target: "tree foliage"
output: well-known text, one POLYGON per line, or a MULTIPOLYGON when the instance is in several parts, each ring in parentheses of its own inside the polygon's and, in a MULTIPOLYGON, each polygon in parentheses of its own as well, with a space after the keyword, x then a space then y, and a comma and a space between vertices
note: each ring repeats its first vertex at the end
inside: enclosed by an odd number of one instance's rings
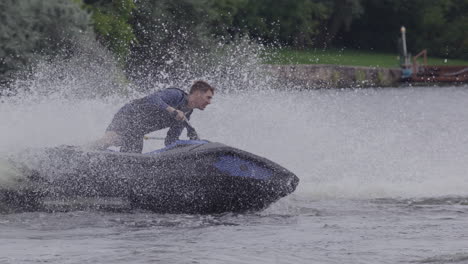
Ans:
POLYGON ((407 30, 407 38, 408 50, 414 53, 427 48, 431 55, 452 58, 461 58, 468 59, 468 17, 468 0, 463 0, 362 0, 364 12, 358 19, 354 20, 349 32, 340 32, 341 38, 334 43, 334 45, 352 48, 370 49, 393 52, 397 51, 397 40, 400 35, 400 27, 405 26, 407 30))
POLYGON ((124 61, 129 54, 131 45, 136 40, 132 26, 130 24, 130 20, 132 17, 132 13, 136 6, 133 0, 85 0, 86 8, 91 11, 93 20, 94 29, 101 43, 108 47, 116 56, 119 60, 124 61))
POLYGON ((254 0, 27 0, 1 0, 0 5, 0 80, 5 79, 4 75, 29 65, 42 55, 71 52, 77 36, 90 32, 118 58, 122 66, 139 71, 144 76, 145 69, 156 68, 162 65, 167 69, 181 67, 177 63, 211 49, 218 42, 230 42, 240 38, 246 38, 263 43, 300 48, 332 47, 397 52, 397 40, 400 36, 400 26, 406 26, 408 50, 415 53, 427 47, 431 55, 449 58, 468 58, 468 0, 254 0))
MULTIPOLYGON (((78 37, 84 34, 90 30, 89 26, 91 22, 91 18, 87 12, 81 9, 77 1, 61 0, 51 0, 47 1, 35 0, 1 0, 0 6, 0 75, 8 75, 17 70, 28 66, 42 55, 53 55, 60 52, 63 53, 71 52, 74 41, 78 37)), ((5 80, 5 76, 1 79, 5 80)))
POLYGON ((417 34, 422 34, 417 39, 415 45, 418 49, 428 48, 431 53, 446 57, 463 58, 468 59, 468 1, 464 0, 454 0, 446 1, 428 0, 425 4, 420 14, 421 20, 421 29, 417 34))
POLYGON ((262 42, 306 47, 313 45, 315 39, 319 33, 321 23, 327 20, 330 14, 330 10, 325 1, 301 0, 282 1, 280 0, 224 0, 220 1, 212 0, 210 7, 211 13, 216 15, 210 15, 211 31, 216 35, 231 38, 241 35, 247 35, 262 42))
POLYGON ((136 41, 132 46, 127 66, 128 72, 134 80, 149 75, 162 67, 167 70, 171 69, 174 71, 178 68, 184 67, 185 61, 193 58, 197 54, 208 48, 212 40, 210 36, 208 24, 208 0, 139 0, 137 4, 131 23, 135 33, 136 41))

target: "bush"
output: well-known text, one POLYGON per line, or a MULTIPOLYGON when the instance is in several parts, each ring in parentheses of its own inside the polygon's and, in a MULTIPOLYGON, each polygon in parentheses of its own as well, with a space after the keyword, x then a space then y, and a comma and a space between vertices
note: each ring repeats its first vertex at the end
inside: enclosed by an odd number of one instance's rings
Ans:
POLYGON ((128 63, 128 72, 131 76, 133 80, 137 81, 157 73, 163 70, 169 72, 175 72, 179 69, 185 68, 196 56, 207 52, 214 41, 210 37, 206 22, 208 19, 207 15, 209 6, 206 0, 166 0, 160 1, 142 0, 137 2, 137 6, 133 15, 132 23, 137 40, 132 47, 132 51, 128 63))
POLYGON ((4 83, 8 81, 14 72, 20 69, 27 68, 44 55, 64 54, 72 52, 75 39, 90 32, 91 19, 89 14, 85 11, 81 9, 79 1, 61 0, 50 0, 46 1, 38 0, 1 0, 0 6, 0 79, 4 83))
POLYGON ((132 13, 136 6, 133 0, 103 0, 99 1, 93 0, 85 0, 87 9, 91 11, 92 15, 94 30, 100 42, 115 54, 116 58, 123 64, 130 52, 130 47, 136 40, 130 21, 132 17, 132 13))

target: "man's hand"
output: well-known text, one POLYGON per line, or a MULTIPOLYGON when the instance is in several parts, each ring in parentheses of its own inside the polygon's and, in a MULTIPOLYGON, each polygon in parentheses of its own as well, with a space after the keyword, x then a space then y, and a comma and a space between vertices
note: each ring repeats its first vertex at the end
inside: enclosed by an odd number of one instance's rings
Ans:
POLYGON ((197 133, 194 129, 190 129, 189 131, 188 129, 187 135, 190 140, 200 140, 200 139, 197 133))
POLYGON ((172 113, 174 117, 177 121, 181 121, 186 120, 185 114, 181 111, 179 110, 174 110, 172 113))

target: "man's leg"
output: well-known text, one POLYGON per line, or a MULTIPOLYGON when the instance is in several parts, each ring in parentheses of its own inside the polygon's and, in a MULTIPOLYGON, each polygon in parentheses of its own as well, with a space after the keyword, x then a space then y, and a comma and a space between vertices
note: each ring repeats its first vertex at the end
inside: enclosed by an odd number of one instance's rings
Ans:
POLYGON ((131 137, 126 137, 122 139, 122 143, 121 145, 120 152, 139 153, 139 154, 142 153, 143 147, 143 136, 133 136, 131 137))
POLYGON ((103 137, 95 141, 84 146, 86 148, 93 150, 104 150, 113 145, 116 146, 121 146, 122 144, 122 137, 115 132, 113 131, 106 131, 103 137))

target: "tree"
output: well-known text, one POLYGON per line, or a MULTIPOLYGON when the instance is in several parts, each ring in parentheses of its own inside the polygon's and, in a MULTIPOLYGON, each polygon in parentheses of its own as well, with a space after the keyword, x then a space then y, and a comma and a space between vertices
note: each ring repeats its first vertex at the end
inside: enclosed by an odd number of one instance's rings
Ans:
POLYGON ((124 64, 125 61, 130 52, 130 47, 136 40, 130 21, 132 17, 132 13, 136 7, 134 0, 84 0, 86 8, 91 11, 92 15, 94 30, 97 35, 98 39, 102 44, 110 49, 116 56, 116 58, 124 64))
POLYGON ((468 1, 463 0, 361 0, 364 13, 353 21, 349 32, 339 31, 340 38, 335 38, 331 44, 348 48, 367 49, 373 49, 382 51, 395 52, 399 49, 397 41, 400 36, 400 26, 405 26, 407 30, 407 40, 408 50, 414 54, 426 48, 432 56, 442 56, 448 58, 468 58, 468 19, 466 15, 468 11, 468 1))
POLYGON ((298 47, 305 47, 314 45, 315 38, 319 35, 320 25, 326 21, 331 13, 326 1, 300 0, 292 0, 288 1, 274 0, 258 0, 256 1, 250 0, 238 13, 235 19, 235 27, 242 28, 246 28, 252 38, 257 38, 270 43, 278 42, 283 45, 290 45, 298 47))
POLYGON ((363 8, 361 4, 361 0, 333 0, 331 8, 333 11, 327 24, 327 26, 322 32, 322 36, 323 44, 327 45, 334 39, 336 35, 340 30, 344 30, 345 32, 349 32, 351 27, 352 22, 355 18, 359 18, 364 12, 363 8))
POLYGON ((432 54, 447 58, 461 58, 468 59, 468 1, 464 0, 428 0, 426 4, 421 11, 420 19, 421 23, 420 30, 417 34, 419 35, 415 42, 416 47, 420 50, 426 48, 432 54))
POLYGON ((209 48, 212 43, 208 25, 208 12, 209 5, 207 0, 162 0, 158 1, 148 0, 142 0, 137 3, 135 11, 133 14, 132 25, 135 33, 136 39, 132 48, 127 67, 129 73, 134 81, 145 79, 149 76, 155 76, 157 73, 164 72, 172 73, 175 80, 178 77, 176 73, 180 69, 189 67, 190 63, 198 58, 209 48))
POLYGON ((60 53, 64 54, 73 52, 73 46, 76 39, 83 35, 91 32, 89 26, 91 22, 89 14, 80 8, 78 1, 62 0, 51 0, 47 1, 35 0, 3 0, 0 4, 0 78, 4 82, 17 70, 27 67, 44 55, 52 55, 60 53))

